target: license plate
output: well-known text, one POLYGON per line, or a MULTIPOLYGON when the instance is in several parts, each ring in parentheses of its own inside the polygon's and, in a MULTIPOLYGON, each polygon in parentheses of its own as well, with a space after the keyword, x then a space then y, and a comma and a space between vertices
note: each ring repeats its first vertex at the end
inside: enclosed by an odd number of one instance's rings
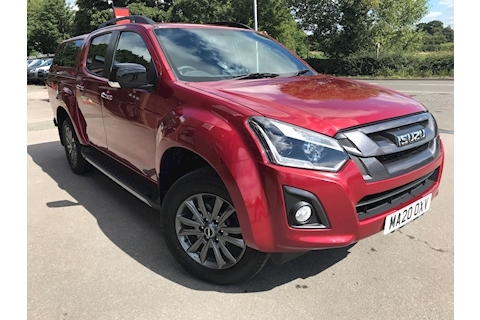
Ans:
POLYGON ((399 210, 387 216, 385 221, 384 234, 390 233, 396 230, 414 220, 422 215, 429 210, 432 196, 432 193, 426 196, 399 210))

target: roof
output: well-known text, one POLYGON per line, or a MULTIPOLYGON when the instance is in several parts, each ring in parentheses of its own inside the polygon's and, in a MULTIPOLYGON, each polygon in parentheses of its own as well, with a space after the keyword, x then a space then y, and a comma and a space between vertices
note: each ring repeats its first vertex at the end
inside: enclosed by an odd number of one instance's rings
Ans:
POLYGON ((90 34, 82 34, 84 35, 79 35, 74 37, 63 40, 62 43, 70 41, 79 40, 83 40, 90 34))
MULTIPOLYGON (((247 25, 237 22, 230 21, 214 22, 205 24, 191 23, 184 23, 162 22, 155 22, 149 18, 142 16, 135 15, 129 16, 121 17, 109 20, 107 22, 100 24, 94 32, 100 29, 117 26, 116 22, 123 20, 131 20, 130 24, 139 24, 143 25, 148 28, 160 27, 165 28, 193 28, 237 28, 249 30, 254 30, 247 25)), ((72 41, 79 40, 83 40, 90 35, 88 34, 84 34, 63 40, 62 43, 72 41)), ((127 24, 122 24, 123 26, 127 24)))
POLYGON ((172 27, 186 26, 187 27, 209 27, 220 27, 218 26, 237 28, 253 30, 252 28, 244 24, 237 22, 231 21, 213 22, 205 24, 185 23, 168 23, 162 22, 158 23, 147 17, 138 15, 132 15, 123 17, 115 18, 103 23, 98 26, 97 30, 110 26, 116 25, 118 21, 128 20, 132 23, 136 23, 153 26, 172 27))

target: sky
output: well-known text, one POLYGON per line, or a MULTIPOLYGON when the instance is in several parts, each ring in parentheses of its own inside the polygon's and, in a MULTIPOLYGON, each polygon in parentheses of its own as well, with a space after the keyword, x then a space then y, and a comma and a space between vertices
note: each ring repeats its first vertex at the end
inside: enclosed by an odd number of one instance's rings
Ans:
POLYGON ((429 12, 420 22, 429 22, 433 20, 438 20, 442 21, 445 27, 449 25, 454 29, 454 0, 428 0, 429 12))
MULTIPOLYGON (((449 25, 454 29, 454 0, 428 0, 429 13, 420 21, 423 22, 429 22, 433 20, 439 20, 443 22, 445 27, 449 25)), ((67 3, 74 6, 75 0, 66 0, 67 3)))

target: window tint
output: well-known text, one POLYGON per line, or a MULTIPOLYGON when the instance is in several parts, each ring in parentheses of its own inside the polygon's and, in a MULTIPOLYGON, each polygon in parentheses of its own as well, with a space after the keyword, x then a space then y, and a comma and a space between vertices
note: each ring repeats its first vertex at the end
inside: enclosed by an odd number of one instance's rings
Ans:
POLYGON ((63 66, 62 60, 63 62, 63 57, 62 57, 64 49, 65 49, 66 43, 61 43, 63 44, 60 44, 54 57, 53 64, 54 65, 63 66))
POLYGON ((111 34, 109 33, 93 38, 89 47, 87 58, 86 68, 92 73, 99 76, 103 76, 103 70, 105 63, 105 59, 108 45, 110 40, 111 34))
POLYGON ((53 65, 52 64, 52 59, 47 59, 46 61, 45 59, 41 65, 42 67, 47 66, 53 65))
POLYGON ((69 67, 74 67, 77 57, 82 45, 83 40, 77 40, 75 41, 70 41, 65 43, 60 46, 58 51, 53 61, 53 65, 69 67))
POLYGON ((114 62, 114 66, 119 63, 132 63, 139 64, 145 67, 145 73, 140 73, 134 80, 129 80, 130 82, 147 83, 147 77, 153 72, 155 72, 152 59, 147 47, 144 41, 139 34, 132 32, 122 32, 119 40, 118 45, 115 51, 114 62))
POLYGON ((30 67, 36 67, 40 66, 43 62, 43 60, 38 60, 34 62, 30 67))
POLYGON ((189 81, 208 81, 230 79, 252 73, 274 73, 280 76, 291 76, 297 72, 308 68, 303 62, 289 52, 286 48, 265 36, 255 32, 239 29, 186 28, 158 28, 154 31, 174 71, 179 79, 189 81))
POLYGON ((132 32, 123 32, 121 35, 115 52, 114 63, 137 63, 142 65, 147 68, 149 67, 151 60, 151 56, 149 52, 145 43, 139 34, 132 32))

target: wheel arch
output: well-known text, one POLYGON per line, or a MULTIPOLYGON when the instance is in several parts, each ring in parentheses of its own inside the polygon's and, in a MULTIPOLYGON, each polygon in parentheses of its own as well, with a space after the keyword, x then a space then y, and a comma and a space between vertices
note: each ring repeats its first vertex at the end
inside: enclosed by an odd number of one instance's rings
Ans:
POLYGON ((63 122, 67 117, 71 120, 77 136, 79 141, 82 145, 88 145, 88 139, 86 133, 86 123, 77 103, 76 98, 72 90, 65 85, 57 95, 56 99, 57 103, 56 116, 57 125, 59 132, 59 136, 62 140, 61 126, 63 122))
POLYGON ((261 157, 260 152, 248 134, 242 134, 238 128, 245 125, 242 121, 236 123, 225 119, 205 110, 182 108, 171 113, 170 117, 165 117, 159 127, 157 138, 157 153, 156 157, 158 166, 160 195, 162 202, 166 193, 173 183, 185 174, 203 166, 209 166, 215 171, 222 181, 231 197, 239 219, 244 239, 249 246, 256 249, 270 246, 270 241, 274 238, 271 224, 264 218, 268 214, 268 207, 257 166, 254 157, 261 157), (261 233, 253 232, 252 225, 255 225, 255 229, 262 229, 261 233), (183 156, 185 160, 173 160, 183 156), (189 165, 181 168, 181 163, 189 165), (186 159, 195 159, 190 162, 186 159), (180 170, 172 170, 178 168, 180 165, 180 170), (258 217, 262 217, 261 222, 258 217))

